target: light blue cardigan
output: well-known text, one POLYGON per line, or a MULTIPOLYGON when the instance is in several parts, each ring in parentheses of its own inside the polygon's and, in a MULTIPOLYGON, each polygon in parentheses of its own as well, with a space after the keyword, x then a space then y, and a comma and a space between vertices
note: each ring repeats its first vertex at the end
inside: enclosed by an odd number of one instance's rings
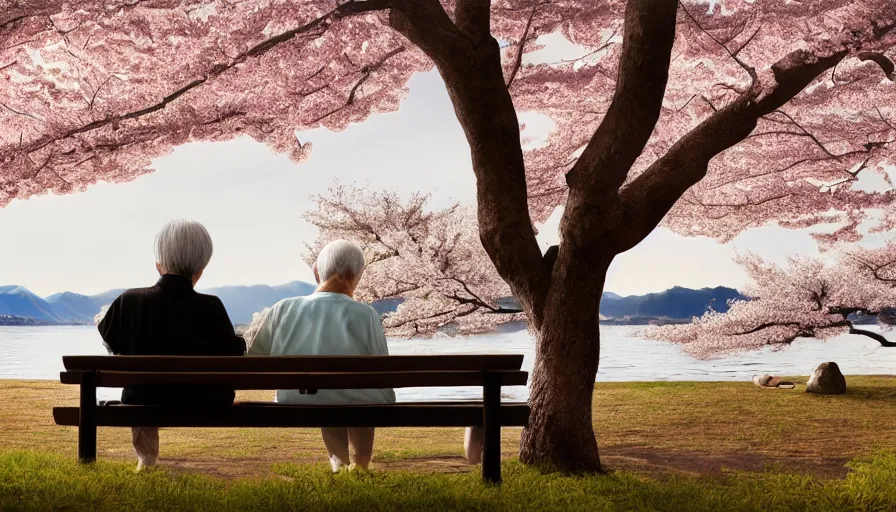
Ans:
MULTIPOLYGON (((308 296, 284 299, 273 306, 265 315, 247 355, 388 355, 387 343, 378 313, 371 307, 340 293, 326 292, 316 292, 308 296)), ((391 389, 365 389, 361 390, 320 390, 315 394, 302 394, 297 390, 278 390, 276 402, 291 404, 362 404, 395 403, 395 392, 391 389)))

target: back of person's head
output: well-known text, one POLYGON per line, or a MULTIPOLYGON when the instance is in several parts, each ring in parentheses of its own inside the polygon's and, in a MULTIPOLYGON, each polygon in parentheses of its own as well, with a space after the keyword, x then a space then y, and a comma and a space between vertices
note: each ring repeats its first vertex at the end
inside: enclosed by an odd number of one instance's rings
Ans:
POLYGON ((363 253, 359 246, 347 240, 335 240, 324 247, 319 254, 315 264, 320 283, 324 283, 334 278, 338 278, 346 283, 351 283, 359 280, 363 272, 365 263, 363 253))
POLYGON ((193 277, 202 272, 210 261, 213 251, 213 246, 211 238, 205 227, 199 222, 181 219, 171 221, 164 225, 155 237, 155 259, 160 271, 169 274, 174 274, 189 278, 193 277))

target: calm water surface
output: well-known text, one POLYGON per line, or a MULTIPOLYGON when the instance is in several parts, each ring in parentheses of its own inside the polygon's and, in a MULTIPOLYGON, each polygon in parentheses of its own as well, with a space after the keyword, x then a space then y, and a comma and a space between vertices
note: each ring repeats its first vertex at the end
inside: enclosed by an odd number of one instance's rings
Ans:
MULTIPOLYGON (((846 335, 823 342, 815 340, 799 340, 786 349, 777 352, 768 350, 707 361, 698 360, 684 353, 675 345, 633 337, 633 326, 606 326, 601 329, 602 343, 598 381, 695 381, 747 380, 753 375, 763 373, 790 375, 806 375, 823 361, 836 361, 845 374, 896 374, 896 348, 884 348, 866 337, 846 335)), ((0 326, 0 379, 35 379, 58 380, 62 355, 101 355, 106 353, 93 326, 12 327, 0 326)), ((389 340, 390 353, 396 355, 458 354, 472 353, 512 353, 525 355, 523 369, 531 372, 534 358, 534 342, 526 330, 461 338, 439 338, 427 340, 389 340)), ((395 390, 400 401, 461 399, 481 397, 481 388, 414 388, 395 390)), ((526 387, 505 388, 505 399, 521 400, 527 397, 526 387)), ((103 389, 98 392, 102 400, 118 398, 119 390, 103 389)), ((886 333, 889 338, 896 334, 886 333)))

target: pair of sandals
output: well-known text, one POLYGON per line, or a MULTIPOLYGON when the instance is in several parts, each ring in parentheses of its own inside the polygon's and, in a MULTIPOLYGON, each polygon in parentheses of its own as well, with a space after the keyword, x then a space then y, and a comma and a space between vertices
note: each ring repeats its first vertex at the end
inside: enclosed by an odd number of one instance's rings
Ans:
POLYGON ((760 376, 753 376, 752 380, 755 385, 759 387, 765 388, 788 389, 793 389, 795 386, 794 382, 782 381, 780 377, 765 374, 760 376))

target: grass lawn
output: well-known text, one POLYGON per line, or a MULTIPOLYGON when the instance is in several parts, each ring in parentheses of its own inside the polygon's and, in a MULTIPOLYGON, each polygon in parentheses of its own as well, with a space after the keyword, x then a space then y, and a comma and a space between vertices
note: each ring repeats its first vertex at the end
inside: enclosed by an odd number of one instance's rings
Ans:
POLYGON ((484 486, 475 474, 422 473, 403 471, 331 474, 322 467, 305 465, 277 465, 274 476, 263 478, 224 479, 194 474, 172 474, 162 469, 135 474, 129 464, 104 461, 82 468, 69 457, 19 452, 0 452, 0 511, 90 510, 95 511, 129 511, 191 510, 221 512, 233 510, 376 511, 423 510, 433 512, 448 510, 473 511, 709 511, 896 511, 896 492, 892 489, 896 473, 896 455, 884 454, 853 464, 853 470, 843 479, 823 479, 796 474, 758 473, 733 474, 723 477, 694 477, 672 476, 659 479, 628 472, 580 478, 538 473, 515 462, 505 464, 505 483, 499 488, 484 486))
MULTIPOLYGON (((163 429, 160 470, 135 476, 128 429, 99 428, 99 464, 80 468, 76 463, 76 428, 54 426, 50 412, 53 405, 77 404, 77 388, 45 381, 0 381, 0 510, 28 509, 25 504, 35 503, 33 510, 151 510, 175 508, 241 509, 255 502, 262 508, 318 510, 341 509, 390 510, 408 508, 434 510, 514 510, 565 509, 576 510, 896 510, 896 377, 847 377, 849 392, 842 396, 817 396, 804 393, 801 385, 794 390, 767 390, 745 383, 600 383, 595 387, 594 422, 605 465, 615 472, 601 477, 573 478, 539 474, 510 460, 504 464, 506 483, 499 491, 478 484, 479 472, 462 461, 462 429, 407 428, 378 430, 372 475, 328 475, 322 446, 316 429, 163 429)), ((505 459, 512 459, 518 450, 519 428, 503 432, 505 459)), ((271 393, 240 393, 238 400, 265 400, 271 393)))

